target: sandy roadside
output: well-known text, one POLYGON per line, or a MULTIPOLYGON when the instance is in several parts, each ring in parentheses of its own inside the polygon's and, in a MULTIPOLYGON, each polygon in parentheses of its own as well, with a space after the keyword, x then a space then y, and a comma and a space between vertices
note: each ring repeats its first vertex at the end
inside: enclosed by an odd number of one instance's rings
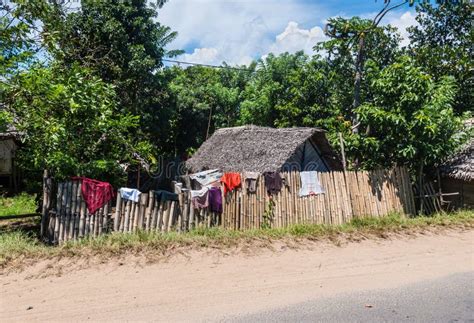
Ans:
POLYGON ((246 314, 305 301, 352 291, 390 288, 461 272, 474 271, 474 231, 457 232, 451 231, 442 235, 430 234, 409 239, 400 237, 392 240, 369 240, 340 247, 323 243, 315 243, 303 249, 294 250, 277 246, 277 251, 265 250, 251 256, 240 254, 224 255, 219 252, 197 252, 185 257, 175 257, 164 263, 141 266, 131 259, 122 265, 112 262, 87 269, 69 272, 62 275, 43 278, 28 278, 43 270, 39 265, 20 273, 0 276, 0 322, 19 321, 192 321, 215 320, 227 315, 246 314))

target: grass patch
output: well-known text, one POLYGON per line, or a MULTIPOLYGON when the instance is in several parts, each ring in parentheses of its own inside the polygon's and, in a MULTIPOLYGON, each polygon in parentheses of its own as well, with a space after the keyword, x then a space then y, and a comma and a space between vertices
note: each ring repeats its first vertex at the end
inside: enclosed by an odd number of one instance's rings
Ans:
POLYGON ((17 215, 35 213, 37 206, 35 201, 35 197, 36 196, 24 193, 19 194, 13 197, 4 197, 0 196, 0 217, 4 216, 13 215, 17 215))
POLYGON ((5 268, 14 263, 31 262, 37 260, 59 257, 92 257, 97 256, 106 258, 128 254, 153 255, 170 255, 177 250, 189 250, 193 248, 213 248, 224 249, 249 243, 256 246, 265 245, 276 240, 287 240, 298 241, 304 239, 314 240, 321 239, 347 238, 385 237, 391 233, 399 233, 426 230, 443 227, 457 227, 472 228, 474 224, 474 211, 460 211, 449 214, 439 214, 429 217, 424 217, 407 218, 396 214, 381 218, 366 218, 356 219, 349 223, 337 226, 321 225, 294 225, 287 228, 264 229, 241 231, 225 230, 220 228, 198 229, 185 233, 174 233, 139 232, 132 234, 114 233, 101 236, 95 239, 85 239, 66 243, 60 246, 48 246, 41 243, 32 232, 15 230, 4 230, 0 235, 0 268, 5 268))

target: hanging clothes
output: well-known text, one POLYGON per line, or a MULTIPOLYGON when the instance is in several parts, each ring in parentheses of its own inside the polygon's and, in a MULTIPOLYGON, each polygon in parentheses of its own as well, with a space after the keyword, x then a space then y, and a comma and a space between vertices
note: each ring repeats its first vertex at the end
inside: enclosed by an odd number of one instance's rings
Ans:
POLYGON ((206 208, 209 206, 208 194, 209 192, 209 187, 205 187, 200 190, 191 190, 191 200, 193 207, 197 209, 206 208))
POLYGON ((114 198, 115 194, 114 190, 111 184, 107 182, 103 182, 88 178, 84 177, 73 177, 72 180, 78 180, 82 181, 81 190, 82 195, 85 202, 88 210, 90 214, 94 214, 95 212, 114 198))
POLYGON ((282 179, 279 173, 280 172, 266 172, 265 174, 264 172, 265 185, 267 192, 271 195, 276 194, 281 191, 282 183, 282 179))
POLYGON ((290 179, 290 177, 288 172, 283 172, 281 178, 282 176, 282 185, 283 185, 287 188, 290 193, 291 193, 291 189, 289 177, 290 179))
POLYGON ((301 197, 311 195, 321 194, 324 193, 324 189, 321 186, 318 177, 318 173, 315 171, 305 171, 300 173, 301 181, 301 188, 299 192, 299 196, 301 197))
POLYGON ((219 214, 223 212, 222 193, 220 188, 218 187, 212 187, 211 189, 210 187, 208 194, 208 198, 209 208, 211 212, 219 213, 219 214))
POLYGON ((156 197, 157 201, 163 201, 161 202, 168 201, 178 201, 178 194, 163 190, 158 190, 154 192, 156 197))
POLYGON ((140 197, 141 193, 139 190, 130 188, 120 188, 119 191, 120 194, 122 199, 130 200, 131 201, 135 202, 139 202, 140 197))
POLYGON ((241 178, 240 173, 230 172, 228 173, 224 173, 220 180, 224 185, 224 195, 227 195, 227 193, 232 191, 236 188, 240 187, 241 185, 241 178))
POLYGON ((259 175, 259 173, 255 172, 244 172, 245 184, 245 185, 247 189, 247 193, 254 193, 256 192, 256 188, 257 182, 259 175))
POLYGON ((192 188, 191 183, 191 179, 189 175, 183 175, 182 177, 181 175, 181 180, 184 184, 184 186, 186 189, 190 189, 192 188))
POLYGON ((209 170, 189 175, 190 179, 197 181, 201 186, 202 187, 208 186, 209 185, 215 182, 218 182, 221 177, 222 177, 222 173, 217 169, 213 169, 215 170, 209 170))

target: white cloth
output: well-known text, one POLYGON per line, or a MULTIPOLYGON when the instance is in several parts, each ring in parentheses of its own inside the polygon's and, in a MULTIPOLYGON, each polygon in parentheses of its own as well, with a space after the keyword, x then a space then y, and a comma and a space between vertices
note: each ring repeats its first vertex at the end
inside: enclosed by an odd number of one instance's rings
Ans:
POLYGON ((324 193, 324 189, 321 186, 318 177, 318 173, 315 171, 306 171, 300 173, 301 181, 301 188, 299 192, 299 196, 301 197, 311 195, 321 194, 324 193))
POLYGON ((217 169, 213 169, 215 170, 209 170, 189 175, 191 179, 195 180, 202 186, 207 186, 214 182, 219 181, 222 176, 222 173, 217 169))
POLYGON ((130 188, 120 188, 119 191, 120 194, 123 199, 129 200, 135 202, 139 202, 140 197, 141 193, 139 190, 130 188))
POLYGON ((201 197, 208 193, 209 187, 205 187, 199 190, 191 190, 191 198, 200 197, 201 197))

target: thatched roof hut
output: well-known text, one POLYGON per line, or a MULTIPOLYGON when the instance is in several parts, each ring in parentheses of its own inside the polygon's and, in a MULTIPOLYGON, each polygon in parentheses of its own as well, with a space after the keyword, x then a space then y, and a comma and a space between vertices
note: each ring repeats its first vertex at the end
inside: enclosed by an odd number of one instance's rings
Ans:
POLYGON ((317 170, 321 171, 336 170, 341 170, 342 166, 339 158, 328 142, 324 130, 317 128, 273 128, 253 126, 240 126, 242 127, 223 128, 216 131, 198 150, 191 159, 186 162, 186 166, 190 171, 195 172, 207 169, 219 169, 223 171, 249 171, 260 172, 286 170, 317 170))
POLYGON ((474 181, 474 138, 469 143, 463 147, 463 149, 453 156, 446 162, 441 166, 441 170, 443 175, 451 178, 456 179, 468 181, 474 181))
MULTIPOLYGON (((461 150, 452 156, 444 163, 439 167, 443 178, 441 179, 442 190, 447 193, 456 192, 460 194, 446 199, 454 206, 463 207, 474 208, 474 138, 472 138, 461 150)), ((474 119, 470 119, 465 122, 466 127, 470 128, 474 126, 474 119)))

